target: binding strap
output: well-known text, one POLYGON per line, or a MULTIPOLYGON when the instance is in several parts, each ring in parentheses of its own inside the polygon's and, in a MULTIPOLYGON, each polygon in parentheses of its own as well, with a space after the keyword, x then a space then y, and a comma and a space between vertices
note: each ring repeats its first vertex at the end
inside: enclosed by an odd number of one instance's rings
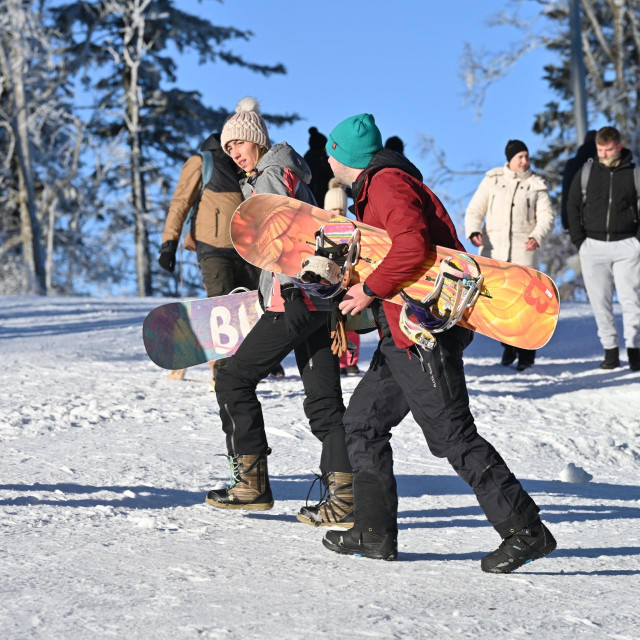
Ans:
POLYGON ((400 319, 401 330, 413 341, 427 348, 433 348, 435 341, 434 333, 446 331, 460 321, 466 311, 474 305, 482 289, 483 277, 475 260, 466 254, 457 253, 441 260, 438 274, 433 291, 421 301, 416 300, 403 291, 399 292, 405 302, 400 319))
POLYGON ((360 249, 360 230, 356 228, 354 224, 341 217, 336 217, 328 221, 316 234, 316 250, 313 256, 305 257, 302 262, 300 271, 294 280, 294 284, 312 295, 323 298, 331 298, 347 288, 352 278, 353 268, 359 259, 360 249))

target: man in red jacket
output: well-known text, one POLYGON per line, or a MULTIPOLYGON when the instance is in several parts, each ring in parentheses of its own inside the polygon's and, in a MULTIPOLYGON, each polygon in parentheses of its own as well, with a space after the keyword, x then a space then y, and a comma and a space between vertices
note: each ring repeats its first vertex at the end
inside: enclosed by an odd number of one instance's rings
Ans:
POLYGON ((397 555, 397 492, 390 441, 391 431, 410 412, 418 423, 433 454, 447 459, 459 475, 473 488, 484 514, 504 540, 498 549, 481 559, 484 572, 507 573, 554 550, 557 542, 540 520, 538 507, 522 487, 493 446, 478 434, 470 409, 461 354, 472 338, 472 332, 458 325, 436 335, 436 345, 430 350, 407 339, 399 325, 401 307, 382 299, 391 297, 414 275, 426 257, 431 244, 463 250, 450 217, 437 197, 422 182, 421 172, 402 155, 382 147, 381 134, 371 114, 361 114, 344 120, 332 131, 326 146, 332 171, 341 182, 352 185, 355 214, 359 221, 387 230, 393 244, 388 254, 366 281, 350 287, 340 305, 342 312, 354 314, 371 305, 382 337, 370 367, 355 390, 344 417, 348 451, 354 474, 355 526, 347 532, 329 531, 323 540, 324 546, 336 552, 394 561, 397 555))

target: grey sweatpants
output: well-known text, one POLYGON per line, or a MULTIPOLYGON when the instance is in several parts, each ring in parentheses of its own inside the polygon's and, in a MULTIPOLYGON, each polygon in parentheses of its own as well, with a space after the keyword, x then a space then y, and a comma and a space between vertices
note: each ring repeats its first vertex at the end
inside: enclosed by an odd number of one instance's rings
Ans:
POLYGON ((622 310, 625 343, 627 348, 640 348, 640 241, 633 237, 627 239, 608 242, 587 238, 580 247, 579 253, 582 271, 588 296, 594 315, 598 331, 598 336, 604 349, 618 348, 618 335, 613 310, 613 295, 615 287, 622 310))

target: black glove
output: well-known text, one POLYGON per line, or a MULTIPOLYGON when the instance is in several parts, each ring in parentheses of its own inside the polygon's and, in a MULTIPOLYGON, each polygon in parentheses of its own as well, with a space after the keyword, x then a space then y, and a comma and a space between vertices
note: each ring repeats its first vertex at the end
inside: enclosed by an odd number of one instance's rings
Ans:
POLYGON ((160 255, 158 259, 158 262, 162 268, 171 273, 174 272, 176 261, 176 253, 178 245, 178 241, 165 241, 160 248, 160 255))
POLYGON ((298 288, 292 285, 288 285, 281 289, 281 294, 284 300, 284 319, 286 328, 290 334, 296 334, 302 331, 307 325, 311 319, 310 312, 304 301, 303 292, 298 288))

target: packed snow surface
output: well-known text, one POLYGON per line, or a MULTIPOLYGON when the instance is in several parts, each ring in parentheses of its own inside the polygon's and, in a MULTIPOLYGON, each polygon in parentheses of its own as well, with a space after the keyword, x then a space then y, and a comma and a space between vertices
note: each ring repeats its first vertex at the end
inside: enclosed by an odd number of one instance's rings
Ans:
MULTIPOLYGON (((322 530, 300 524, 294 516, 305 500, 319 460, 320 445, 311 435, 302 411, 303 389, 292 357, 285 360, 286 379, 268 379, 258 386, 273 454, 268 459, 276 501, 272 511, 247 513, 216 510, 203 503, 206 491, 227 481, 225 446, 206 364, 189 370, 183 382, 171 380, 145 356, 140 329, 146 313, 163 300, 0 297, 0 638, 112 638, 235 638, 250 639, 333 638, 608 638, 636 640, 640 635, 640 375, 623 366, 610 372, 597 369, 602 353, 588 304, 564 304, 556 335, 538 355, 534 368, 521 372, 499 365, 500 345, 478 335, 464 357, 472 408, 480 432, 494 444, 541 507, 542 516, 559 542, 557 552, 508 576, 483 574, 478 560, 500 543, 469 490, 444 460, 432 457, 415 422, 409 416, 394 431, 393 442, 400 497, 399 561, 390 563, 334 554, 321 546, 322 530)), ((366 367, 377 341, 374 333, 363 338, 361 368, 366 367)), ((360 378, 343 378, 345 402, 360 378)))

